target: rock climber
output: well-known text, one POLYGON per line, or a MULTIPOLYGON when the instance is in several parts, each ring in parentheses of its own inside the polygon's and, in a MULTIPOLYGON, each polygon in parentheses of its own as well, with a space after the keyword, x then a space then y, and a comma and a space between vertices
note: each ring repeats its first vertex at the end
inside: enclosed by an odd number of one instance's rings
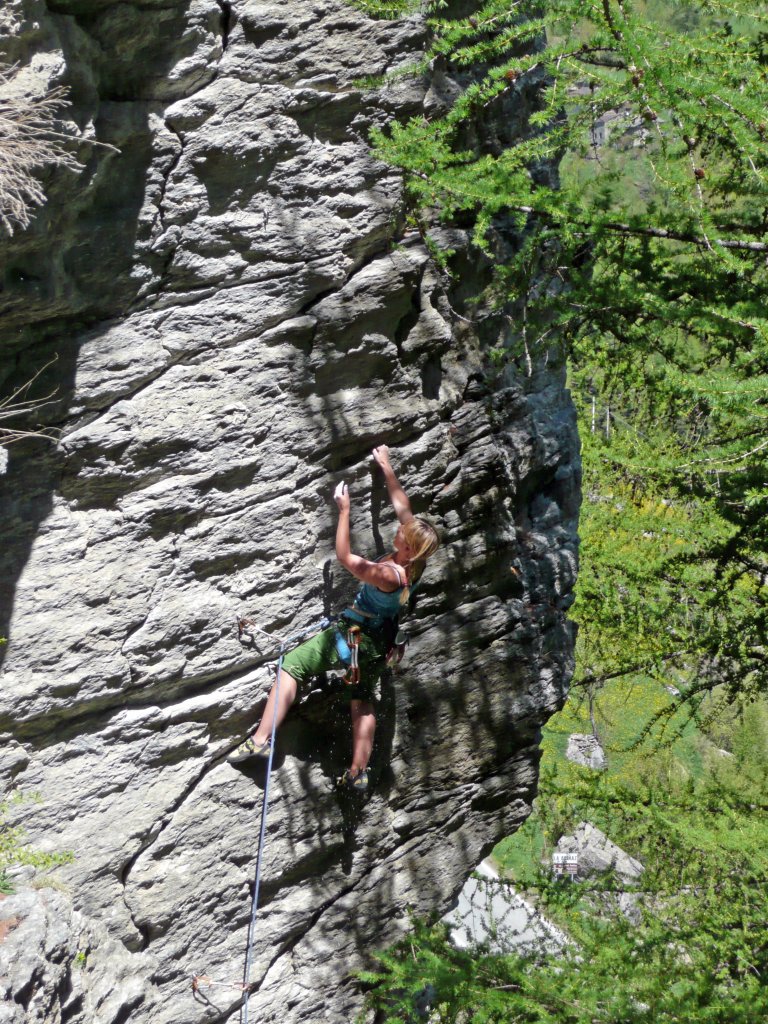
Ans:
MULTIPOLYGON (((413 514, 410 502, 393 470, 386 444, 373 449, 373 458, 382 470, 390 499, 400 524, 394 537, 393 552, 374 562, 353 553, 350 546, 350 500, 348 487, 342 482, 335 489, 334 496, 339 512, 336 536, 336 555, 340 563, 361 582, 353 603, 342 612, 338 622, 307 640, 285 656, 280 679, 276 723, 280 726, 301 687, 313 677, 332 669, 344 668, 344 655, 350 651, 344 635, 358 641, 359 670, 344 690, 350 705, 352 725, 352 761, 341 780, 344 787, 358 794, 366 793, 368 786, 368 766, 373 745, 376 722, 373 698, 375 685, 386 665, 388 634, 400 611, 407 604, 411 590, 423 572, 427 559, 438 549, 439 539, 434 527, 424 519, 413 514)), ((277 684, 272 688, 258 729, 228 757, 232 765, 268 758, 277 684)))

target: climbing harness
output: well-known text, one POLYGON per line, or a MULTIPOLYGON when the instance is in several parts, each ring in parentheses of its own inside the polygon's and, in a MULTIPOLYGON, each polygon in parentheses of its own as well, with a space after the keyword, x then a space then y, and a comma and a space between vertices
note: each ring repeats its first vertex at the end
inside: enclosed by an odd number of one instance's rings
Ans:
MULTIPOLYGON (((360 682, 359 654, 360 636, 365 630, 364 625, 353 624, 348 626, 346 638, 341 630, 337 628, 335 640, 337 652, 341 660, 347 667, 347 671, 343 678, 346 684, 356 684, 360 682)), ((397 619, 382 619, 380 628, 385 642, 385 663, 388 668, 396 667, 403 659, 410 637, 404 629, 398 627, 397 619)), ((369 627, 374 629, 380 624, 371 622, 369 627)), ((367 615, 370 620, 374 618, 367 613, 358 612, 362 615, 367 615)), ((357 611, 354 607, 350 610, 357 611)))

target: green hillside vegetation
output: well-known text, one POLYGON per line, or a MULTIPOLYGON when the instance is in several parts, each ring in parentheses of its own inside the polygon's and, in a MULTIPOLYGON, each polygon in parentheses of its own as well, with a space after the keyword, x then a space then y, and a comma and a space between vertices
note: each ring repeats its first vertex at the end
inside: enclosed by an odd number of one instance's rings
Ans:
POLYGON ((715 747, 687 716, 679 713, 680 722, 666 715, 677 710, 676 701, 654 679, 612 680, 601 691, 591 710, 587 700, 580 700, 578 694, 548 724, 543 733, 540 793, 534 812, 519 831, 499 844, 493 855, 504 876, 524 886, 533 883, 542 864, 548 865, 551 853, 560 836, 568 833, 582 820, 589 820, 612 836, 614 829, 601 811, 599 823, 595 818, 595 808, 588 802, 582 805, 576 797, 591 772, 567 760, 565 755, 568 738, 571 734, 591 734, 594 725, 607 756, 606 785, 646 798, 646 788, 655 782, 679 785, 694 785, 703 778, 705 761, 708 769, 715 747), (655 713, 659 715, 656 725, 643 735, 655 713))
MULTIPOLYGON (((412 1021, 415 995, 430 995, 432 1022, 751 1022, 768 1011, 768 932, 763 904, 768 878, 768 660, 768 327, 764 299, 768 275, 768 5, 741 0, 685 2, 482 0, 473 4, 431 3, 434 49, 453 69, 484 68, 484 81, 468 87, 444 117, 392 125, 374 136, 375 151, 404 172, 411 222, 425 235, 435 218, 472 225, 475 241, 495 263, 494 279, 479 305, 496 308, 509 325, 489 353, 489 375, 511 363, 524 378, 547 349, 566 350, 583 443, 584 493, 580 579, 572 614, 579 625, 576 674, 569 704, 545 729, 539 796, 529 822, 495 850, 499 863, 576 942, 565 961, 479 956, 453 949, 441 929, 422 925, 367 978, 381 1021, 412 1021), (542 867, 558 838, 588 819, 644 865, 639 925, 596 901, 595 883, 557 883, 542 867), (472 130, 472 120, 494 118, 497 105, 512 90, 539 95, 529 134, 501 152, 482 150, 472 130), (601 774, 572 764, 563 757, 568 734, 596 731, 607 752, 609 768, 601 774), (614 110, 609 146, 595 145, 595 126, 614 110), (559 188, 541 168, 552 160, 560 163, 559 188), (515 247, 502 240, 512 227, 522 232, 515 247)), ((395 16, 409 5, 365 0, 365 9, 395 16)), ((449 277, 453 273, 451 253, 435 253, 449 277)))
POLYGON ((47 872, 59 865, 69 863, 73 858, 72 851, 49 853, 37 850, 28 845, 24 829, 19 826, 11 825, 6 819, 10 808, 14 805, 28 801, 39 802, 42 798, 37 794, 24 794, 16 792, 4 800, 0 801, 0 893, 7 894, 14 891, 12 876, 13 869, 20 866, 31 866, 43 872, 47 872))
MULTIPOLYGON (((561 750, 567 731, 585 724, 578 710, 564 710, 547 733, 537 810, 520 831, 495 851, 522 889, 572 938, 574 945, 564 957, 496 956, 454 949, 442 926, 417 925, 413 935, 385 955, 378 970, 367 974, 370 1001, 388 1024, 415 1020, 413 1002, 433 990, 430 1020, 444 1024, 508 1024, 513 1021, 565 1024, 687 1022, 755 1022, 768 1013, 768 932, 764 904, 768 870, 768 706, 762 702, 732 709, 708 739, 693 731, 662 752, 651 744, 625 753, 618 766, 601 775, 563 760, 561 750), (540 864, 541 852, 548 853, 557 838, 584 818, 593 822, 645 865, 638 898, 639 923, 631 924, 609 899, 619 886, 612 878, 580 883, 552 879, 540 864), (715 741, 731 746, 730 757, 718 751, 715 741)), ((617 692, 615 711, 627 707, 617 692)), ((623 722, 613 734, 620 737, 627 729, 623 722)), ((642 724, 640 705, 631 715, 642 724)))
MULTIPOLYGON (((536 883, 542 863, 547 871, 551 852, 560 836, 571 832, 581 820, 590 820, 619 843, 621 838, 633 843, 630 853, 642 860, 654 855, 655 836, 620 836, 614 811, 615 799, 647 805, 677 807, 683 817, 688 813, 688 798, 697 792, 715 798, 714 807, 706 807, 706 817, 714 830, 721 810, 728 820, 733 798, 749 819, 754 811, 760 819, 768 803, 768 705, 765 700, 730 706, 704 730, 688 719, 673 740, 660 729, 645 733, 650 713, 666 706, 672 699, 655 682, 635 680, 631 687, 620 681, 607 684, 592 714, 607 755, 607 768, 599 775, 564 758, 568 736, 574 733, 590 733, 592 728, 587 703, 573 700, 551 720, 544 732, 540 791, 535 810, 521 829, 498 845, 493 856, 508 878, 522 887, 536 883), (721 788, 722 800, 716 797, 721 788)), ((762 843, 767 837, 768 821, 754 827, 762 843)), ((695 819, 700 809, 695 801, 691 808, 695 819)), ((742 822, 739 828, 753 831, 753 825, 742 822)), ((724 845, 732 845, 732 835, 724 845)))

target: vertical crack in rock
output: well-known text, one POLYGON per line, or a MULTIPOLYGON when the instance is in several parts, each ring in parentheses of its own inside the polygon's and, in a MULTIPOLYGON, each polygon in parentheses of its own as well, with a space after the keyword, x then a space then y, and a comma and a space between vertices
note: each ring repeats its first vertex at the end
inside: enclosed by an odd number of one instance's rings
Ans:
MULTIPOLYGON (((165 127, 177 140, 178 146, 167 167, 162 173, 162 180, 160 194, 157 201, 157 211, 149 229, 150 247, 154 251, 157 242, 161 241, 167 230, 165 221, 164 206, 171 181, 184 156, 185 145, 182 133, 174 128, 169 119, 165 117, 164 122, 165 127), (159 231, 155 230, 159 223, 159 231)), ((178 247, 178 237, 170 244, 155 279, 144 289, 139 290, 130 308, 130 312, 136 312, 150 306, 153 298, 162 293, 169 276, 178 247)))
POLYGON ((307 938, 328 909, 340 900, 348 896, 358 888, 363 878, 346 888, 342 888, 335 892, 333 897, 329 899, 315 910, 302 926, 301 930, 285 943, 268 963, 259 982, 253 985, 253 992, 261 990, 267 982, 269 973, 282 958, 293 951, 301 941, 307 938))
POLYGON ((166 119, 164 123, 168 131, 174 135, 178 141, 178 148, 164 171, 160 194, 157 201, 157 211, 150 227, 150 235, 154 236, 156 227, 159 221, 161 232, 165 231, 165 222, 163 208, 169 183, 184 154, 184 141, 180 132, 175 129, 166 119))
POLYGON ((123 901, 136 931, 143 936, 140 951, 146 951, 150 944, 150 926, 137 923, 135 916, 126 892, 132 870, 141 856, 154 846, 171 823, 175 813, 181 809, 209 773, 223 761, 225 754, 221 754, 203 766, 196 776, 192 778, 177 798, 168 805, 158 820, 156 825, 125 864, 120 874, 123 901))
POLYGON ((229 41, 229 37, 233 16, 232 3, 227 0, 216 0, 221 12, 220 22, 222 39, 222 55, 227 49, 229 41))

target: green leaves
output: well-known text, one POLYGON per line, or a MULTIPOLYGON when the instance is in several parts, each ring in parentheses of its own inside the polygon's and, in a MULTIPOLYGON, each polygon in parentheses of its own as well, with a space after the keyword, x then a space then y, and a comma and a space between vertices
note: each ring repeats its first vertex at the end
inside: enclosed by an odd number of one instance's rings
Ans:
MULTIPOLYGON (((413 219, 427 236, 434 219, 472 225, 474 242, 496 265, 486 298, 510 316, 510 336, 488 352, 489 374, 513 359, 524 369, 558 337, 570 354, 572 390, 579 408, 585 472, 581 576, 573 614, 580 625, 576 683, 595 687, 602 678, 636 670, 658 676, 685 667, 692 710, 706 690, 724 686, 727 694, 768 690, 768 670, 761 655, 768 616, 768 530, 764 514, 768 501, 768 329, 763 297, 768 289, 768 4, 737 2, 606 2, 480 0, 458 15, 432 11, 432 53, 463 86, 453 106, 442 117, 413 119, 373 135, 377 155, 403 169, 413 219), (498 124, 516 118, 515 129, 494 142, 498 124), (553 172, 560 161, 559 189, 553 172)), ((435 255, 448 271, 450 255, 435 255)))
POLYGON ((514 360, 522 368, 559 339, 571 358, 569 383, 578 409, 584 468, 581 569, 573 615, 579 624, 574 703, 584 700, 584 729, 613 717, 626 729, 610 753, 623 767, 612 779, 569 766, 543 767, 536 816, 515 839, 527 844, 527 882, 578 942, 562 961, 542 964, 524 957, 474 959, 450 947, 441 931, 422 928, 369 978, 383 1020, 412 1020, 414 999, 432 985, 431 1020, 553 1022, 560 1024, 755 1021, 767 1013, 768 934, 762 901, 768 874, 765 809, 768 805, 768 667, 768 423, 768 116, 768 4, 745 0, 607 0, 586 4, 578 0, 479 2, 432 12, 433 54, 462 89, 445 115, 391 126, 373 139, 379 156, 403 170, 411 216, 427 232, 436 219, 472 227, 476 244, 496 263, 487 299, 510 317, 509 337, 488 351, 489 376, 514 360), (642 921, 632 928, 621 914, 595 915, 595 892, 557 886, 536 871, 540 852, 585 817, 644 862, 642 921), (653 741, 657 751, 640 773, 632 756, 653 741), (680 736, 688 743, 686 762, 677 759, 680 736))
POLYGON ((573 944, 557 957, 527 954, 492 956, 483 951, 455 950, 442 928, 416 923, 410 937, 382 956, 377 970, 365 974, 370 1003, 386 1022, 415 1020, 419 1013, 439 1022, 555 1022, 559 1024, 693 1022, 755 1021, 768 1011, 768 995, 763 980, 768 969, 768 927, 763 906, 768 873, 768 823, 753 808, 768 806, 768 704, 764 700, 721 715, 709 742, 704 766, 695 776, 684 772, 670 751, 659 751, 642 761, 636 757, 631 771, 595 772, 552 755, 551 736, 547 738, 535 814, 524 827, 537 823, 547 855, 559 837, 580 821, 589 819, 644 865, 643 875, 633 893, 634 917, 630 921, 616 896, 627 887, 610 875, 573 884, 537 870, 543 849, 517 833, 509 842, 523 851, 522 866, 515 860, 515 889, 526 888, 528 897, 569 935, 573 944))

